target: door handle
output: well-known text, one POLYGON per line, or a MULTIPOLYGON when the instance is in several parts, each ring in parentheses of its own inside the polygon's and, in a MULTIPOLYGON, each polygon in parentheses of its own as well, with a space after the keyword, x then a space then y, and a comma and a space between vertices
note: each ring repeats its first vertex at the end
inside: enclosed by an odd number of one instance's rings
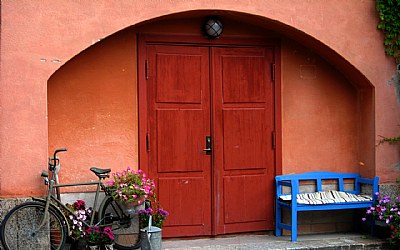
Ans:
POLYGON ((211 155, 212 151, 211 144, 211 136, 206 136, 206 148, 202 151, 206 153, 206 155, 211 155))

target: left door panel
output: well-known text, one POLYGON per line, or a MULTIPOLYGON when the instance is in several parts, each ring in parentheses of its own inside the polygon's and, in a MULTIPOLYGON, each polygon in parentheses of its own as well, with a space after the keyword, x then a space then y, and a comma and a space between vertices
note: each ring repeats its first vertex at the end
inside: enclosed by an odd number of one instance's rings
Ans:
POLYGON ((206 154, 203 150, 206 145, 206 136, 210 136, 210 92, 209 69, 209 49, 202 47, 176 46, 170 45, 147 45, 146 49, 148 65, 147 79, 148 125, 149 144, 148 148, 149 158, 149 173, 156 181, 158 189, 158 198, 165 209, 170 211, 171 213, 163 228, 163 237, 185 236, 211 235, 211 156, 206 154))

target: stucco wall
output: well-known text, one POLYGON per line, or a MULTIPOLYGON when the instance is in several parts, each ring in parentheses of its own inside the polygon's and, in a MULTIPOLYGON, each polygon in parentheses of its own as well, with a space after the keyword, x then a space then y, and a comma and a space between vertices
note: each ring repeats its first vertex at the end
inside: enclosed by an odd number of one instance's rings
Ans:
MULTIPOLYGON (((91 179, 96 180, 96 176, 89 171, 89 167, 111 168, 115 171, 129 166, 133 169, 138 167, 138 150, 137 146, 138 128, 137 116, 136 53, 136 33, 126 32, 107 39, 84 51, 75 57, 58 70, 48 81, 49 153, 51 154, 56 148, 67 147, 69 152, 60 153, 62 168, 60 177, 63 182, 83 182, 91 179)), ((80 186, 79 191, 83 191, 80 186)))
POLYGON ((312 51, 297 44, 292 41, 282 40, 282 143, 283 147, 282 154, 282 170, 284 174, 315 171, 359 172, 357 140, 357 125, 359 115, 357 89, 345 79, 343 75, 312 51))
MULTIPOLYGON (((395 70, 391 59, 383 54, 382 35, 376 29, 377 20, 373 1, 368 0, 360 1, 335 0, 319 1, 272 0, 268 1, 233 1, 229 0, 213 1, 180 0, 166 1, 105 1, 101 2, 63 1, 1 1, 1 30, 0 153, 0 196, 29 196, 43 191, 39 176, 41 169, 46 168, 48 149, 47 92, 47 81, 60 67, 82 51, 96 43, 101 39, 127 27, 161 16, 192 10, 219 9, 246 13, 256 16, 256 25, 264 25, 279 32, 282 24, 301 32, 292 38, 300 41, 310 37, 338 54, 350 65, 359 71, 371 84, 374 89, 374 96, 368 96, 373 102, 371 114, 362 116, 376 121, 367 128, 369 140, 376 140, 378 135, 392 136, 397 134, 400 121, 400 113, 393 86, 386 84, 395 70)), ((375 156, 365 155, 357 158, 361 161, 366 161, 369 169, 382 176, 382 182, 392 182, 398 173, 392 167, 400 161, 398 151, 386 145, 375 148, 369 143, 365 152, 375 152, 375 156)), ((352 94, 346 94, 342 99, 350 104, 352 94)), ((347 86, 340 86, 337 93, 341 93, 347 86)), ((129 161, 136 161, 134 152, 129 161)), ((288 31, 285 35, 291 38, 292 33, 288 31)), ((320 48, 314 48, 320 53, 320 48)))

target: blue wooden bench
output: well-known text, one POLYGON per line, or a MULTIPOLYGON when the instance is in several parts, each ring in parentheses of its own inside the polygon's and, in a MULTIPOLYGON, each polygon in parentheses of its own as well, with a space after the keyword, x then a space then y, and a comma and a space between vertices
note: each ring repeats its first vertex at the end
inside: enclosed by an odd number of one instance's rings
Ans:
POLYGON ((361 178, 359 174, 328 172, 308 172, 308 173, 284 175, 276 176, 276 236, 281 236, 282 229, 291 230, 291 241, 297 241, 297 220, 298 212, 303 211, 331 210, 348 209, 363 209, 368 208, 373 205, 376 199, 375 195, 378 191, 379 176, 372 179, 361 178), (282 209, 289 209, 291 216, 291 224, 282 223, 282 209), (361 185, 372 185, 369 189, 372 193, 368 195, 361 193, 361 185), (311 186, 315 186, 315 191, 303 190, 299 188, 305 184, 311 186), (349 185, 353 189, 347 190, 349 185), (298 197, 293 200, 292 197, 298 197), (326 189, 328 186, 329 190, 326 189))

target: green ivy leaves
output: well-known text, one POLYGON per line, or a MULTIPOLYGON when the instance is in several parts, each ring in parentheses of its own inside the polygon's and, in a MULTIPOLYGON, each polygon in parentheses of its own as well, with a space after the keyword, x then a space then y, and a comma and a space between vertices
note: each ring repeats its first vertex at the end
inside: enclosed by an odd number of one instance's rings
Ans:
POLYGON ((395 60, 396 63, 400 63, 400 0, 376 0, 376 8, 379 14, 380 23, 378 24, 377 28, 383 31, 385 39, 384 43, 385 47, 385 51, 387 55, 392 56, 395 60))
POLYGON ((381 138, 378 143, 378 145, 386 142, 390 144, 396 144, 400 142, 400 136, 398 137, 386 137, 380 136, 381 138))

